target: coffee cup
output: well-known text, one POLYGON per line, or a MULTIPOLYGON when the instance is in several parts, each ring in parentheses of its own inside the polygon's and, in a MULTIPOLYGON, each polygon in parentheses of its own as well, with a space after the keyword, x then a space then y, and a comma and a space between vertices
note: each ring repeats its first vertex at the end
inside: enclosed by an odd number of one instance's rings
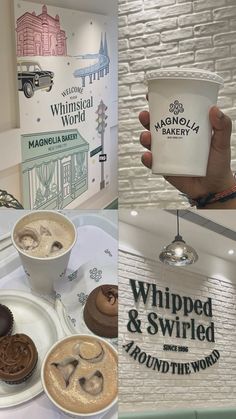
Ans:
POLYGON ((50 348, 43 361, 41 371, 41 378, 43 387, 46 394, 59 411, 69 416, 76 418, 82 418, 89 417, 95 419, 101 418, 114 406, 117 401, 117 367, 118 361, 117 352, 110 343, 103 339, 84 334, 68 336, 57 342, 50 348))
POLYGON ((162 69, 148 73, 148 95, 150 115, 150 128, 152 139, 151 149, 152 153, 152 174, 183 176, 198 176, 202 177, 206 176, 212 131, 209 119, 209 111, 211 107, 217 103, 218 92, 223 83, 223 79, 216 74, 202 70, 194 69, 162 69))
POLYGON ((76 241, 77 234, 75 226, 67 217, 60 213, 55 211, 33 211, 25 215, 16 222, 13 228, 11 236, 13 244, 18 252, 32 291, 38 294, 43 295, 47 294, 52 296, 55 292, 54 287, 54 282, 64 277, 69 260, 71 251, 76 241))

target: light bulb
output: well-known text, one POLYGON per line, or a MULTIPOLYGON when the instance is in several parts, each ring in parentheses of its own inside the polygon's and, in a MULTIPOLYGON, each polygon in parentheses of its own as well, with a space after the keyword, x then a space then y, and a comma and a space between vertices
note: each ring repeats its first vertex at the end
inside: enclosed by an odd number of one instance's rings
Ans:
POLYGON ((177 257, 181 257, 183 254, 183 248, 181 247, 176 247, 175 249, 175 253, 177 257))

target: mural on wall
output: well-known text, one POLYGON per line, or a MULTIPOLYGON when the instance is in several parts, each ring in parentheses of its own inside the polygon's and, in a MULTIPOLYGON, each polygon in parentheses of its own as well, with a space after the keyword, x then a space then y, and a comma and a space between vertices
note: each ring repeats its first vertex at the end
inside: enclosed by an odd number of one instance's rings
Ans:
MULTIPOLYGON (((110 161, 109 156, 112 151, 110 141, 109 115, 111 95, 110 70, 108 17, 32 3, 24 0, 15 0, 16 33, 18 86, 19 94, 22 153, 22 182, 23 205, 26 209, 49 208, 73 208, 109 186, 110 182, 110 161), (72 130, 77 132, 86 143, 85 155, 76 154, 76 148, 71 150, 71 156, 66 149, 56 151, 66 153, 64 157, 55 154, 53 160, 46 158, 50 153, 49 148, 40 148, 38 152, 30 159, 24 146, 37 137, 48 138, 59 137, 65 129, 65 135, 72 130), (87 53, 83 54, 85 44, 87 53)), ((74 142, 75 148, 82 145, 74 142)))
POLYGON ((105 38, 103 43, 103 34, 101 34, 101 39, 99 52, 96 54, 85 54, 78 57, 78 58, 95 61, 95 64, 90 65, 84 68, 77 69, 74 73, 74 77, 80 77, 82 80, 82 87, 84 87, 86 78, 87 76, 89 79, 89 83, 92 84, 94 80, 98 80, 105 76, 109 73, 109 66, 110 60, 108 52, 106 33, 105 34, 105 38))

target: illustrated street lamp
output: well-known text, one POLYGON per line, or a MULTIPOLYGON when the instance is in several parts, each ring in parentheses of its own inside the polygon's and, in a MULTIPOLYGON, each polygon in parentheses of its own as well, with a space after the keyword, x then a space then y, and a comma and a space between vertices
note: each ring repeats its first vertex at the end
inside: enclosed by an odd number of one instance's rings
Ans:
POLYGON ((99 156, 99 160, 101 163, 101 176, 100 189, 106 188, 105 187, 104 164, 106 160, 106 156, 104 153, 104 138, 105 130, 107 126, 106 120, 108 117, 105 112, 108 108, 107 107, 102 100, 101 100, 97 110, 96 112, 98 116, 96 120, 98 124, 97 128, 96 128, 98 132, 101 136, 101 153, 99 156))

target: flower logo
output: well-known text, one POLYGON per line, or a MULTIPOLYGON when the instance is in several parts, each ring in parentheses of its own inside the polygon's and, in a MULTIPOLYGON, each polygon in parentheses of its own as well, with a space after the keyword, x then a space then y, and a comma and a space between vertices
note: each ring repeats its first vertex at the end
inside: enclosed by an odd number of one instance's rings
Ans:
POLYGON ((68 315, 68 319, 69 319, 75 328, 76 325, 76 319, 71 317, 71 316, 68 315))
POLYGON ((88 296, 88 295, 83 292, 79 292, 81 293, 77 294, 78 298, 78 300, 83 306, 87 300, 88 296))
POLYGON ((175 100, 173 104, 172 102, 170 105, 169 111, 172 113, 174 113, 174 115, 179 115, 177 114, 182 113, 184 112, 184 108, 182 103, 181 103, 177 100, 175 100))
POLYGON ((108 249, 107 248, 104 252, 104 253, 110 255, 108 256, 112 257, 112 254, 110 250, 108 249))
POLYGON ((66 269, 64 269, 64 271, 60 273, 59 277, 60 279, 64 279, 65 273, 66 273, 66 269))
POLYGON ((71 281, 75 280, 77 277, 78 271, 76 271, 72 272, 69 276, 68 274, 68 280, 71 281))
POLYGON ((95 282, 99 282, 100 279, 102 279, 102 270, 98 270, 98 269, 94 267, 94 268, 89 270, 90 276, 90 278, 95 280, 95 282))

